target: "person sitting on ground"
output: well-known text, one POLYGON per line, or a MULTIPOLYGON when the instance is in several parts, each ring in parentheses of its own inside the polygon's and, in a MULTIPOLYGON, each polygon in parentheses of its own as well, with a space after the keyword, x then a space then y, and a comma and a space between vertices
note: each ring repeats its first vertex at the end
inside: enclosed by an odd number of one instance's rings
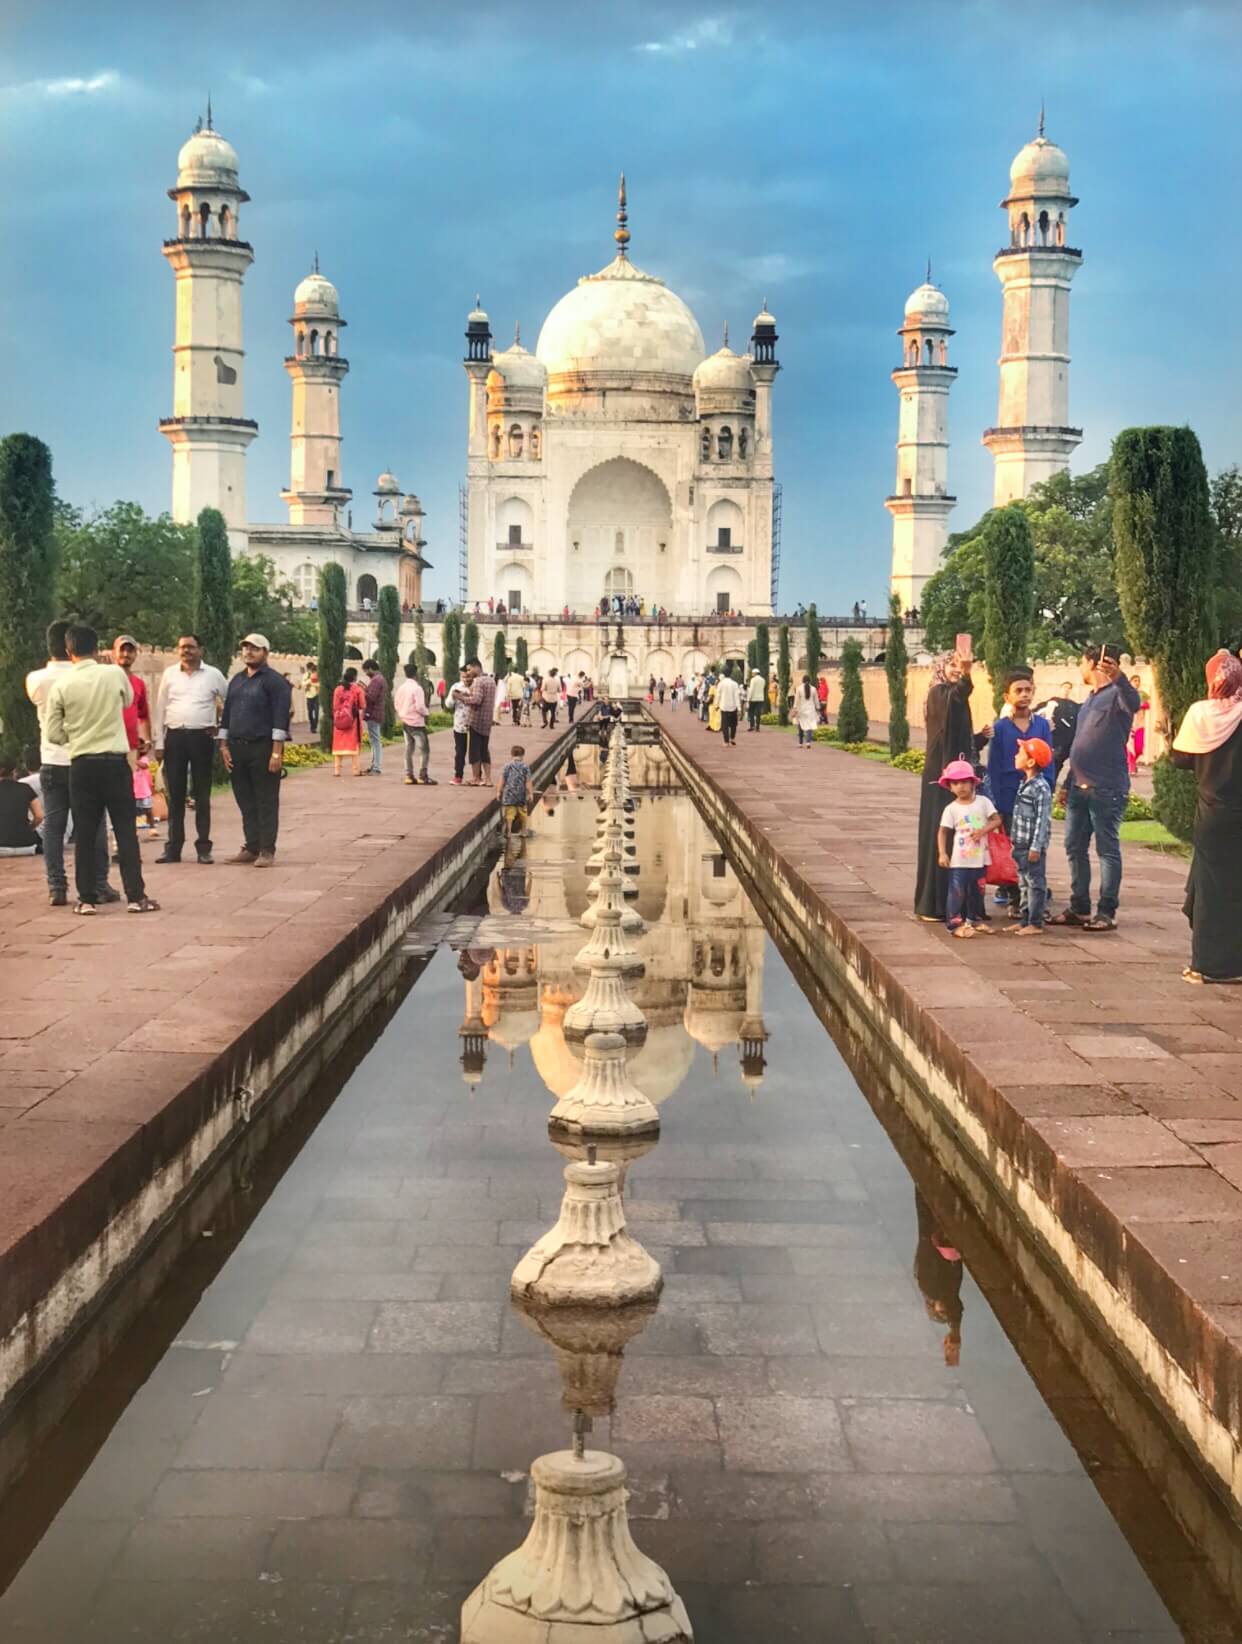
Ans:
POLYGON ((1000 816, 991 800, 979 792, 979 777, 967 760, 955 760, 945 767, 938 782, 954 796, 941 815, 939 831, 939 864, 948 871, 946 926, 956 938, 992 933, 986 922, 981 883, 989 859, 986 835, 1000 827, 1000 816))
POLYGON ((42 821, 42 811, 32 788, 20 778, 15 763, 8 759, 0 759, 0 857, 35 855, 42 849, 37 825, 42 821))
POLYGON ((417 677, 416 664, 407 664, 404 669, 405 676, 394 694, 394 710, 403 727, 405 742, 405 785, 436 785, 429 775, 429 737, 426 727, 427 704, 424 689, 417 677), (414 774, 414 760, 417 753, 419 761, 419 771, 417 779, 414 774))
POLYGON ((525 748, 515 743, 510 749, 511 757, 503 768, 496 784, 496 796, 500 804, 502 819, 502 836, 506 838, 515 832, 522 837, 527 836, 529 812, 534 803, 534 793, 530 769, 524 760, 525 748))
POLYGON ((1023 936, 1041 936, 1047 899, 1046 862, 1051 832, 1052 789, 1048 776, 1052 763, 1052 751, 1047 740, 1035 735, 1018 741, 1014 759, 1022 782, 1012 802, 1009 828, 1014 859, 1018 875, 1017 925, 1008 927, 1023 936))

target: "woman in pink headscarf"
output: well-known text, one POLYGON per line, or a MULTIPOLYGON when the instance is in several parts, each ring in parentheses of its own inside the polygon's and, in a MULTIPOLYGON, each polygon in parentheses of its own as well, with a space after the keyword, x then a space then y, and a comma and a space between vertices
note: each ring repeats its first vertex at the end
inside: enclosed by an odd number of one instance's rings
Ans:
POLYGON ((1193 855, 1184 909, 1192 928, 1192 959, 1183 976, 1191 983, 1242 983, 1242 675, 1242 662, 1227 650, 1219 650, 1206 665, 1208 697, 1191 705, 1173 742, 1171 763, 1195 770, 1198 786, 1193 855))

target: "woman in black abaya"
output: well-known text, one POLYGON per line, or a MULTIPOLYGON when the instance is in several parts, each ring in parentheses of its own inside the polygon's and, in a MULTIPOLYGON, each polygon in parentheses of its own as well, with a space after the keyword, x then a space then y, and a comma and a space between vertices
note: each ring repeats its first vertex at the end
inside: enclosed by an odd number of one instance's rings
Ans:
POLYGON ((949 873, 939 866, 939 831, 942 814, 953 795, 938 785, 941 773, 949 762, 959 758, 974 763, 978 741, 973 729, 969 701, 972 690, 971 661, 949 651, 932 662, 932 679, 925 705, 926 754, 918 833, 918 861, 914 912, 926 921, 944 923, 949 873))
POLYGON ((1193 854, 1184 909, 1192 928, 1192 963, 1182 974, 1191 983, 1242 983, 1242 676, 1242 661, 1223 649, 1206 664, 1209 698, 1191 705, 1172 745, 1171 763, 1194 769, 1198 785, 1193 854))

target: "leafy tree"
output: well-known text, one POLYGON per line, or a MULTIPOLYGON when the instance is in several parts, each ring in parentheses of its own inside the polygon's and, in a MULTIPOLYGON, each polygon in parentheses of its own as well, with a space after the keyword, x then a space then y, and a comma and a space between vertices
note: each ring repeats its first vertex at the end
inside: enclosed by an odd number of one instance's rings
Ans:
POLYGON ((479 656, 479 650, 480 640, 478 623, 471 618, 466 621, 462 635, 462 655, 464 660, 479 656))
POLYGON ((890 597, 890 611, 885 658, 889 697, 889 743, 890 757, 897 757, 909 748, 909 723, 907 713, 907 676, 908 660, 901 597, 895 591, 890 597))
POLYGON ((1242 469, 1234 465, 1215 475, 1210 486, 1210 504, 1217 533, 1220 570, 1218 593, 1218 613, 1221 631, 1227 638, 1230 648, 1236 652, 1242 643, 1242 469))
POLYGON ((120 632, 131 633, 144 643, 169 647, 195 623, 193 597, 198 549, 195 527, 173 522, 167 514, 152 519, 137 503, 121 501, 86 517, 80 510, 58 502, 55 507, 55 534, 58 551, 55 603, 60 614, 87 622, 108 640, 120 632))
POLYGON ((391 734, 397 722, 392 702, 400 656, 401 606, 399 592, 395 585, 387 584, 380 588, 378 596, 377 635, 377 661, 388 688, 385 695, 383 734, 391 734))
POLYGON ((53 488, 51 454, 44 442, 25 434, 13 434, 0 441, 0 748, 8 758, 20 759, 25 748, 38 742, 37 714, 25 693, 25 674, 47 661, 46 630, 53 617, 56 544, 53 528, 53 488))
POLYGON ((345 572, 338 562, 328 562, 320 569, 318 583, 318 669, 320 684, 320 733, 322 746, 330 751, 333 733, 331 704, 333 693, 341 678, 344 666, 347 596, 345 572))
MULTIPOLYGON (((1187 427, 1147 427, 1124 430, 1113 443, 1112 483, 1117 575, 1123 613, 1131 645, 1151 659, 1170 731, 1175 730, 1189 705, 1203 693, 1203 664, 1218 643, 1216 592, 1222 544, 1211 512, 1208 481, 1197 436, 1187 427)), ((1156 768, 1155 807, 1158 818, 1182 837, 1189 837, 1193 827, 1193 773, 1175 770, 1162 759, 1156 768)))
POLYGON ((270 639, 273 651, 296 655, 308 655, 315 651, 318 641, 318 624, 315 614, 297 606, 295 589, 280 579, 275 563, 266 555, 245 553, 233 557, 231 569, 231 595, 234 647, 247 632, 259 631, 270 639))
POLYGON ((415 611, 414 619, 415 625, 415 645, 410 659, 416 668, 419 680, 425 679, 428 673, 429 655, 426 644, 422 610, 420 605, 415 611))
POLYGON ((1027 662, 1030 624, 1034 597, 1034 551, 1028 518, 1020 503, 992 512, 983 534, 985 581, 983 657, 993 680, 994 703, 998 711, 1004 696, 1003 674, 1005 670, 1027 662))
POLYGON ((225 520, 218 509, 203 508, 198 517, 198 551, 195 563, 194 590, 194 629, 201 640, 206 660, 216 666, 227 676, 235 651, 232 604, 232 561, 225 520))
POLYGON ((816 605, 812 603, 807 610, 805 635, 807 670, 814 685, 817 680, 823 653, 821 635, 818 621, 816 605))
POLYGON ((753 639, 747 642, 747 669, 748 673, 757 667, 757 641, 753 639))
POLYGON ((756 629, 756 665, 765 682, 769 679, 771 662, 770 651, 770 631, 767 624, 759 624, 756 629))
POLYGON ((529 671, 529 655, 526 637, 519 637, 515 643, 515 667, 518 672, 524 675, 529 671))
POLYGON ((492 673, 498 679, 502 678, 509 672, 509 665, 506 651, 505 630, 499 626, 494 637, 492 663, 492 673))
POLYGON ((862 646, 856 638, 845 640, 842 649, 841 697, 837 715, 837 730, 842 743, 861 742, 867 739, 869 724, 861 678, 862 646))
POLYGON ((460 679, 461 653, 461 612, 455 607, 448 610, 442 622, 442 640, 443 662, 442 670, 446 691, 460 679))
POLYGON ((789 699, 791 679, 790 633, 788 624, 780 624, 778 638, 778 718, 781 725, 789 725, 789 699))

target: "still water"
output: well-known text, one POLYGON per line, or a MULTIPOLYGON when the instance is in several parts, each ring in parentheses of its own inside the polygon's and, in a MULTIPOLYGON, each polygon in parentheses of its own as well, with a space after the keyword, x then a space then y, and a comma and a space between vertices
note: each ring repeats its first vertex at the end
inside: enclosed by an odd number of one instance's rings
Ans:
MULTIPOLYGON (((642 978, 629 985, 650 1026, 629 1071, 661 1113, 660 1139, 629 1164, 625 1192, 630 1230, 664 1268, 660 1304, 626 1348, 612 1415, 596 1415, 588 1444, 617 1453, 630 1469, 632 1534, 674 1580, 701 1644, 809 1640, 846 1644, 1101 1644, 1237 1638, 1234 1624, 1125 1445, 1012 1285, 1005 1267, 942 1180, 908 1172, 705 826, 654 750, 633 751, 642 978), (1025 1330, 1020 1358, 996 1315, 1025 1330)), ((560 1022, 585 982, 575 970, 597 811, 591 793, 550 801, 468 897, 409 933, 407 991, 284 1172, 238 1211, 241 1224, 175 1282, 5 1511, 7 1549, 38 1540, 0 1602, 5 1644, 143 1644, 456 1640, 461 1600, 526 1535, 531 1460, 569 1444, 572 1418, 561 1397, 565 1361, 509 1306, 509 1273, 558 1214, 565 1160, 548 1139, 547 1112, 579 1072, 560 1022)))

